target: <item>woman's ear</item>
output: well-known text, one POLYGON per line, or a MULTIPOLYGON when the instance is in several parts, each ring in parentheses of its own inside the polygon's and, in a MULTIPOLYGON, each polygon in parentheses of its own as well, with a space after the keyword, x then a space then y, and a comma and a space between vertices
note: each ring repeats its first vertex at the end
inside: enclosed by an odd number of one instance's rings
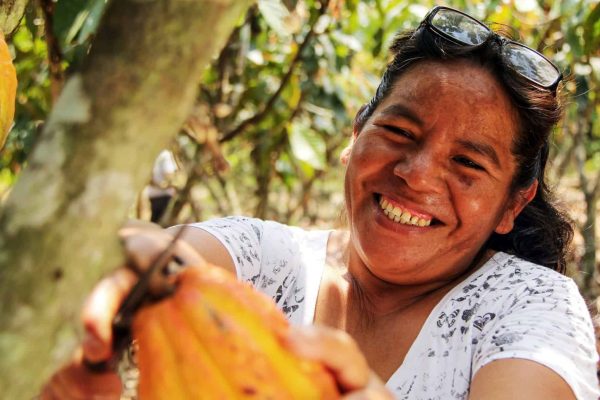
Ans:
POLYGON ((538 186, 538 180, 536 179, 530 186, 517 192, 514 196, 504 213, 500 221, 495 230, 496 233, 501 234, 507 234, 514 228, 514 222, 522 210, 532 201, 536 194, 538 186))
POLYGON ((363 104, 358 111, 353 122, 353 131, 351 139, 349 143, 342 151, 340 155, 340 160, 343 166, 347 166, 351 153, 353 145, 364 123, 363 121, 362 125, 359 121, 362 117, 362 113, 367 109, 367 104, 363 104))
POLYGON ((340 160, 342 164, 342 165, 347 166, 349 161, 356 135, 353 132, 353 134, 348 145, 343 149, 340 155, 340 160))

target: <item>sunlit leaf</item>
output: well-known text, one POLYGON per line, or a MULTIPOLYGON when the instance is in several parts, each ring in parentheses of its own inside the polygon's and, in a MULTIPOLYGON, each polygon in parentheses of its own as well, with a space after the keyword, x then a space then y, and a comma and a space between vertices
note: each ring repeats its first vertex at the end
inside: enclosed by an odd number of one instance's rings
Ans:
POLYGON ((325 156, 326 144, 321 136, 311 129, 304 123, 296 123, 291 126, 289 134, 289 140, 293 155, 297 159, 305 162, 316 169, 324 169, 325 165, 325 156))
POLYGON ((332 34, 332 38, 339 43, 352 50, 357 52, 362 50, 362 45, 360 41, 354 36, 345 34, 339 31, 333 31, 332 34))
POLYGON ((91 0, 88 7, 89 12, 87 17, 82 25, 77 38, 77 42, 81 43, 87 40, 92 35, 96 32, 99 22, 107 4, 107 0, 91 0))
POLYGON ((57 1, 56 8, 54 14, 54 31, 63 49, 72 46, 85 42, 97 29, 99 22, 108 0, 69 0, 67 1, 57 1))
POLYGON ((258 7, 268 26, 279 35, 285 37, 291 35, 292 31, 292 27, 289 22, 291 17, 290 13, 281 0, 258 0, 258 7))
POLYGON ((19 29, 14 35, 12 39, 12 43, 20 52, 26 53, 33 50, 34 44, 33 37, 30 31, 26 29, 19 29))

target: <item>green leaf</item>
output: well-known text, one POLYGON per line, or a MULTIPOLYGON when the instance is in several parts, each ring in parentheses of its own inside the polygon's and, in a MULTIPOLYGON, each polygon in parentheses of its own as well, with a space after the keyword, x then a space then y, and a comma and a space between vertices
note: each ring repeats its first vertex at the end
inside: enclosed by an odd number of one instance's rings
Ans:
POLYGON ((88 15, 81 27, 81 28, 77 37, 77 42, 82 43, 90 38, 96 31, 98 27, 99 23, 107 4, 107 0, 92 0, 87 8, 89 11, 88 15))
POLYGON ((258 0, 258 6, 259 10, 269 27, 281 37, 287 37, 291 35, 292 31, 291 27, 289 23, 291 17, 290 13, 281 0, 258 0))
POLYGON ((333 31, 331 35, 334 40, 348 48, 356 52, 362 51, 362 45, 360 41, 356 37, 352 35, 345 34, 339 31, 333 31))
POLYGON ((586 54, 590 54, 596 50, 597 50, 600 45, 600 3, 597 3, 593 9, 589 14, 586 19, 584 23, 584 38, 585 42, 584 47, 586 54))
POLYGON ((292 110, 296 108, 300 102, 302 94, 299 77, 296 75, 292 75, 290 82, 283 91, 282 96, 286 102, 290 110, 292 110))
POLYGON ((372 52, 373 57, 378 57, 380 54, 383 48, 384 29, 381 26, 375 33, 374 37, 374 41, 375 43, 373 47, 372 52))
POLYGON ((289 132, 289 140, 294 157, 299 160, 304 161, 312 167, 321 170, 325 168, 325 156, 326 144, 322 137, 318 135, 315 131, 311 130, 307 124, 300 122, 291 125, 289 132))
POLYGON ((72 0, 64 1, 57 2, 54 17, 54 32, 59 39, 62 49, 83 43, 96 31, 101 16, 107 4, 107 0, 72 0))
POLYGON ((34 42, 33 37, 30 31, 26 29, 19 29, 15 34, 12 39, 13 44, 20 52, 27 53, 33 50, 34 46, 34 42))
POLYGON ((70 41, 76 36, 70 32, 74 29, 78 31, 84 20, 80 15, 87 7, 89 0, 74 0, 64 1, 65 0, 56 2, 53 18, 54 26, 53 25, 54 33, 59 41, 62 48, 71 44, 70 41))

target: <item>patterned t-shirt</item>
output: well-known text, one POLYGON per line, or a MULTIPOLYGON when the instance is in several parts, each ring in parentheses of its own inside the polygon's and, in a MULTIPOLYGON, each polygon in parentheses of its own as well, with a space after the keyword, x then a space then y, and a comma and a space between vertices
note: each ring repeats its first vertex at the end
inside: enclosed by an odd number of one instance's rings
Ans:
MULTIPOLYGON (((467 399, 471 380, 480 368, 492 361, 505 358, 521 358, 535 361, 552 369, 568 383, 578 399, 595 400, 600 397, 595 369, 597 357, 592 323, 583 300, 572 280, 549 269, 499 251, 484 265, 447 293, 431 312, 401 365, 385 384, 399 399, 467 399)), ((309 324, 313 322, 316 302, 325 262, 327 242, 330 231, 309 231, 272 222, 242 217, 229 217, 192 225, 209 232, 223 243, 233 259, 239 279, 251 282, 257 289, 272 297, 293 324, 309 324)))

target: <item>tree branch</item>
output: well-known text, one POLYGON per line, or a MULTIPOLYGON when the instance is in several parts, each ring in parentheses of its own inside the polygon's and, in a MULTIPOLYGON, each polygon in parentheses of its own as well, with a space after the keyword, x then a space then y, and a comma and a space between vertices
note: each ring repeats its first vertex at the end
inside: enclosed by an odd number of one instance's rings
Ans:
POLYGON ((54 34, 54 13, 56 2, 52 0, 39 0, 40 5, 44 18, 44 22, 45 38, 47 46, 52 98, 53 103, 55 103, 62 89, 64 82, 64 72, 62 68, 62 63, 63 57, 58 40, 54 34))
POLYGON ((292 76, 295 70, 295 68, 301 60, 303 51, 308 45, 310 41, 315 34, 315 26, 319 19, 327 10, 327 4, 323 4, 317 17, 312 24, 303 41, 300 45, 294 58, 291 62, 287 72, 283 77, 278 88, 271 96, 259 112, 243 121, 236 127, 224 135, 219 140, 221 143, 229 141, 245 131, 249 126, 258 124, 260 122, 266 117, 285 88, 292 76))

